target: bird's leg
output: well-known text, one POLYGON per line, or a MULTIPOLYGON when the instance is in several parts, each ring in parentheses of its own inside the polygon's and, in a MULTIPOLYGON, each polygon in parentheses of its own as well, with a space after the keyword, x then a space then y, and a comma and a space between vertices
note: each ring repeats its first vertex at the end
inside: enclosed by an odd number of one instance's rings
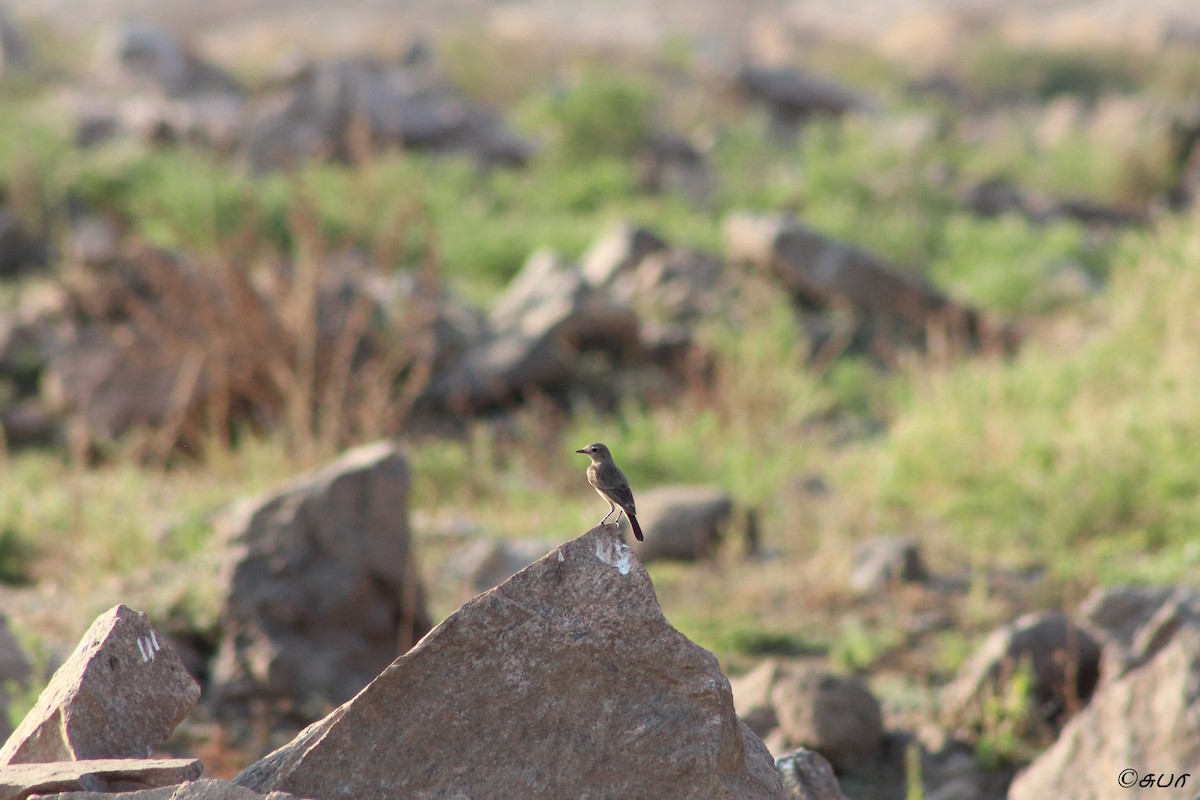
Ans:
POLYGON ((616 524, 620 524, 621 519, 625 512, 624 511, 622 507, 619 511, 616 521, 616 524))
POLYGON ((615 505, 611 500, 609 501, 610 507, 609 511, 602 520, 600 524, 605 524, 609 518, 613 513, 616 509, 615 505))

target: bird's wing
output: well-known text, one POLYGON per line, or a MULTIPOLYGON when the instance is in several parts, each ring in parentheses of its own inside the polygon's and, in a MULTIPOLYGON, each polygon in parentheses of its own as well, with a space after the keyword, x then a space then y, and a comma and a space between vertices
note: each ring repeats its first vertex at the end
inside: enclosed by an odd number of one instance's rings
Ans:
POLYGON ((601 478, 612 499, 628 513, 636 514, 635 501, 627 480, 619 468, 611 464, 602 468, 601 478))

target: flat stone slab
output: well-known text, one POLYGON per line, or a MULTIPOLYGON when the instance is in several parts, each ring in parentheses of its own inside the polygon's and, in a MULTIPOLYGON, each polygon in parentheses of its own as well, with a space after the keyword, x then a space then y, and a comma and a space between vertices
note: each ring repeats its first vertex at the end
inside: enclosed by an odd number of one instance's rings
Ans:
POLYGON ((204 768, 198 759, 97 759, 93 760, 65 761, 0 766, 0 800, 24 800, 32 795, 83 790, 104 793, 128 792, 183 783, 197 779, 204 768))

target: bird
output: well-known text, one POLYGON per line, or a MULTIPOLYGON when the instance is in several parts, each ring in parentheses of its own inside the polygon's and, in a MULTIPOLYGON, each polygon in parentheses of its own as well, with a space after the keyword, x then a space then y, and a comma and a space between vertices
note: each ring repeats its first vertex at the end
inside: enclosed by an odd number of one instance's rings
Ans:
POLYGON ((621 511, 627 516, 637 541, 644 541, 643 533, 636 517, 635 501, 626 476, 616 465, 608 447, 601 443, 594 443, 574 452, 589 456, 591 462, 587 470, 588 481, 596 490, 599 495, 609 503, 610 509, 600 523, 605 523, 615 510, 620 509, 617 520, 619 524, 621 511))

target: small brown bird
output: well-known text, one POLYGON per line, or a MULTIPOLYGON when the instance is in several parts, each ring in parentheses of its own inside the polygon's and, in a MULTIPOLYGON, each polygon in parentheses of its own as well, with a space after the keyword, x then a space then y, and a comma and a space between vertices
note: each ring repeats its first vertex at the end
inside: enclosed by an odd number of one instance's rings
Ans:
MULTIPOLYGON (((616 465, 607 446, 601 443, 594 443, 575 452, 589 456, 591 463, 587 470, 588 481, 609 504, 610 510, 602 520, 603 525, 618 507, 628 518, 637 541, 643 541, 643 534, 636 517, 635 501, 626 477, 616 465)), ((618 512, 618 524, 621 518, 618 512)))

